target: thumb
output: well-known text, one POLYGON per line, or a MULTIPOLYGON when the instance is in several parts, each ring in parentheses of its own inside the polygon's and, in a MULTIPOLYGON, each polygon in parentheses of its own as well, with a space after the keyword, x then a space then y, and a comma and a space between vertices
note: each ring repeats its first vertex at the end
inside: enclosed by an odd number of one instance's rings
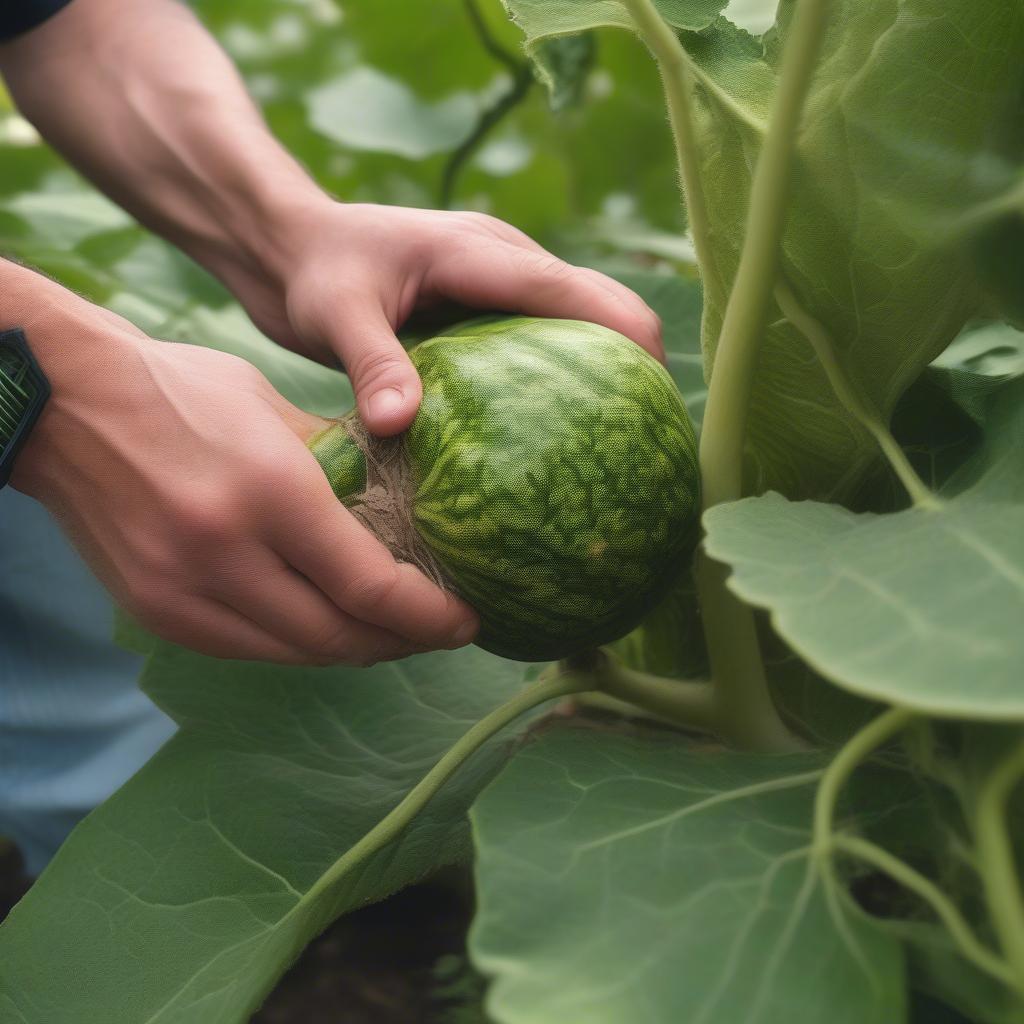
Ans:
POLYGON ((346 311, 330 338, 331 346, 341 360, 354 388, 360 417, 369 431, 377 436, 391 436, 407 428, 416 415, 423 394, 419 376, 382 310, 364 308, 346 311))

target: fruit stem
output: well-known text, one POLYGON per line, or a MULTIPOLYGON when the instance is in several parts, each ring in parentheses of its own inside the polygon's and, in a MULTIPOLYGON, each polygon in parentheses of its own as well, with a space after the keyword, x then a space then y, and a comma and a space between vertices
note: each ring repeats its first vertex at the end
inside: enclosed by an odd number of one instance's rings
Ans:
POLYGON ((366 461, 363 453, 346 427, 344 421, 335 421, 323 431, 312 436, 307 442, 307 446, 321 466, 336 496, 342 501, 362 492, 366 486, 366 461))
POLYGON ((713 687, 707 682, 671 679, 630 669, 612 657, 606 656, 593 673, 595 689, 675 725, 707 733, 717 734, 713 687))

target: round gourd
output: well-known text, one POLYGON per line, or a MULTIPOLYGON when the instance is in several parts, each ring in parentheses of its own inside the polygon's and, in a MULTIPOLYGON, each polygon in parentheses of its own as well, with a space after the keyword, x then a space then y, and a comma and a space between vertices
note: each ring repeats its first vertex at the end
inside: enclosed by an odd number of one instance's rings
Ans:
MULTIPOLYGON (((451 587, 478 611, 483 624, 476 643, 494 653, 526 661, 558 659, 617 639, 635 627, 666 590, 691 555, 696 536, 699 482, 693 428, 681 397, 666 370, 637 345, 611 330, 588 323, 515 317, 474 321, 418 344, 409 352, 423 383, 423 404, 400 445, 407 472, 403 495, 391 495, 451 587)), ((350 425, 342 422, 313 438, 310 444, 341 501, 356 508, 367 485, 367 470, 350 425)))

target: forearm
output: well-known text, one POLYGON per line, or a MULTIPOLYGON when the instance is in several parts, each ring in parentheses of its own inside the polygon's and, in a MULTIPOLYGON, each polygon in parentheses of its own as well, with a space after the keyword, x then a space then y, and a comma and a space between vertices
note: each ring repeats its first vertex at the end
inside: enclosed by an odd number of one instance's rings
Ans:
POLYGON ((168 238, 234 287, 238 276, 271 276, 289 259, 288 244, 303 210, 323 199, 313 182, 271 135, 228 58, 186 7, 174 0, 78 0, 33 33, 0 48, 0 67, 19 107, 47 139, 97 185, 149 227, 168 238))

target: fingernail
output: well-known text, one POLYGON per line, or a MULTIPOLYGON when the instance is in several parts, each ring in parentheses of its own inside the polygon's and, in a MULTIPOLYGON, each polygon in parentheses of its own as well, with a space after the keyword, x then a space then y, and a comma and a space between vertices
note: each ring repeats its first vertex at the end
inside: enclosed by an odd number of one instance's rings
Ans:
POLYGON ((369 416, 374 419, 384 419, 398 413, 403 409, 404 401, 402 392, 393 388, 386 388, 377 392, 370 397, 367 404, 367 411, 369 416))
POLYGON ((453 644, 460 647, 465 645, 473 639, 477 631, 477 625, 474 621, 469 621, 460 626, 453 635, 453 644))

